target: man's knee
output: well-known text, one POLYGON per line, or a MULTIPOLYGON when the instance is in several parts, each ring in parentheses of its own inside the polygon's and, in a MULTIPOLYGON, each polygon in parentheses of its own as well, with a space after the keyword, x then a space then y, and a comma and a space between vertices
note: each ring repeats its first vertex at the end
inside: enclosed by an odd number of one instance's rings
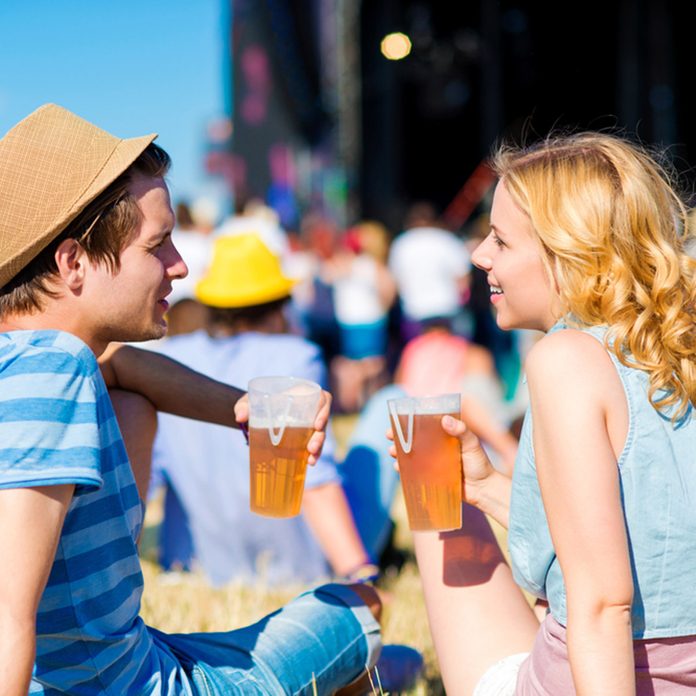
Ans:
POLYGON ((381 620, 382 608, 382 600, 376 588, 372 585, 361 583, 348 585, 362 600, 367 606, 375 618, 378 622, 381 620))

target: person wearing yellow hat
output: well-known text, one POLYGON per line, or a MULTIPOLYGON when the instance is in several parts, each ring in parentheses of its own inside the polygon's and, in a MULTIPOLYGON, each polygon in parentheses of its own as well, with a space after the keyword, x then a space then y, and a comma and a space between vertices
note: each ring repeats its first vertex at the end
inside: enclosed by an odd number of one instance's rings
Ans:
MULTIPOLYGON (((334 443, 330 431, 317 465, 308 469, 301 516, 284 520, 262 518, 250 513, 248 469, 240 464, 248 460, 248 449, 240 433, 167 414, 159 414, 152 464, 156 475, 166 482, 165 514, 160 529, 160 561, 164 568, 190 568, 195 560, 213 584, 221 585, 232 580, 254 581, 261 573, 266 583, 307 582, 332 574, 338 576, 373 575, 378 571, 359 536, 333 458, 334 443), (238 531, 231 539, 229 529, 238 531)), ((268 374, 295 376, 326 384, 327 376, 319 347, 301 336, 290 334, 285 312, 295 281, 284 274, 279 260, 256 233, 242 233, 216 238, 210 267, 195 287, 195 296, 209 311, 208 329, 171 337, 153 347, 197 371, 228 384, 246 384, 253 377, 268 374)))
MULTIPOLYGON (((170 157, 152 142, 156 135, 121 140, 57 105, 43 105, 0 138, 0 556, 0 681, 4 695, 70 693, 179 696, 218 693, 267 693, 306 693, 313 682, 321 693, 339 693, 376 661, 379 648, 379 597, 366 585, 325 585, 302 596, 254 626, 220 634, 168 635, 147 627, 138 615, 143 582, 136 543, 143 521, 142 495, 147 477, 137 467, 147 456, 146 435, 154 436, 154 407, 232 427, 247 417, 243 391, 210 379, 161 356, 129 346, 115 347, 110 342, 147 340, 166 334, 167 295, 188 270, 171 241, 174 218, 164 177, 170 157), (130 407, 116 419, 114 394, 106 385, 136 392, 117 401, 130 407)), ((324 434, 316 432, 310 456, 317 456, 324 434)), ((328 416, 328 398, 315 425, 320 431, 328 416)))

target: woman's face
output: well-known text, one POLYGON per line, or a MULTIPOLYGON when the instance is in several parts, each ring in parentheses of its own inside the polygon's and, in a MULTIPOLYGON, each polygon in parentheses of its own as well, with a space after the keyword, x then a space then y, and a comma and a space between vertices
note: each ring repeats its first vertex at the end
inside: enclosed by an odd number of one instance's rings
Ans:
POLYGON ((491 302, 496 310, 496 321, 502 329, 522 328, 546 331, 554 324, 561 314, 558 294, 546 271, 542 259, 543 250, 527 215, 516 205, 502 180, 496 187, 492 207, 489 234, 472 253, 472 261, 477 267, 486 272, 491 291, 491 302))

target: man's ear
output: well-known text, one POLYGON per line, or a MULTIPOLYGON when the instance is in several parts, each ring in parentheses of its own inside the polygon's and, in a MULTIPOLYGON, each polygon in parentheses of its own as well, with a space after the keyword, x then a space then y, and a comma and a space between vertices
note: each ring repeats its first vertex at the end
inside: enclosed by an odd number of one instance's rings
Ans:
POLYGON ((58 273, 62 280, 69 289, 76 291, 80 289, 84 281, 85 273, 89 260, 84 249, 77 240, 69 238, 62 241, 58 246, 55 253, 55 259, 58 269, 58 273))

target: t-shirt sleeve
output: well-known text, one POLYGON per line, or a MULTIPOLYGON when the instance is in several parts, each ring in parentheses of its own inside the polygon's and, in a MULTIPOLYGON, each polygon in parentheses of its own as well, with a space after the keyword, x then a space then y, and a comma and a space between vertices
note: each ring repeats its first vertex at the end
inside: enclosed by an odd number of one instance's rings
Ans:
POLYGON ((22 355, 4 367, 0 376, 0 488, 12 488, 67 484, 76 484, 76 494, 100 487, 102 483, 99 433, 97 414, 99 399, 108 399, 108 392, 97 388, 98 369, 95 364, 92 369, 76 356, 61 350, 38 350, 22 355))

